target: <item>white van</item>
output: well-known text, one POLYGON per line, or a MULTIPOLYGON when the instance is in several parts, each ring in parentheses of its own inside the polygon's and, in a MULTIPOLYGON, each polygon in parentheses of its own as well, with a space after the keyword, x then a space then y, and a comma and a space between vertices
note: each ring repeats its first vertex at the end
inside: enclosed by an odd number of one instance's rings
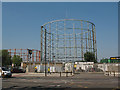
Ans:
POLYGON ((12 75, 11 71, 7 69, 4 67, 1 68, 0 66, 0 76, 5 77, 11 77, 12 75))

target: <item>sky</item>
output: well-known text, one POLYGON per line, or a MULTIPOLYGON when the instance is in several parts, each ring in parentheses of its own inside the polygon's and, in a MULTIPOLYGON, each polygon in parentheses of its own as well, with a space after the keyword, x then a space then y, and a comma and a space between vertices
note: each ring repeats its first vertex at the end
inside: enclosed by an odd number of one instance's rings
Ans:
POLYGON ((90 2, 64 2, 57 2, 59 3, 51 2, 20 2, 16 3, 10 2, 12 3, 4 2, 2 4, 2 48, 4 49, 17 48, 22 48, 26 49, 27 48, 36 49, 40 50, 40 33, 41 25, 42 25, 50 21, 62 19, 75 19, 86 20, 94 23, 96 27, 96 33, 97 47, 98 59, 104 58, 108 58, 111 56, 118 56, 118 3, 116 2, 90 2))
POLYGON ((119 0, 56 0, 58 1, 54 0, 2 0, 2 2, 119 2, 119 0))

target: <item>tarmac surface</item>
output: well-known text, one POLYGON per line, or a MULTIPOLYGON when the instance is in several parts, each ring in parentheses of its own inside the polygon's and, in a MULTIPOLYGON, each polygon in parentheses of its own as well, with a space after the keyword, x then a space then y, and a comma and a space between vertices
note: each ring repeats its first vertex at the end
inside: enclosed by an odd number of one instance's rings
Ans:
POLYGON ((102 73, 85 73, 75 74, 71 76, 65 77, 67 76, 61 76, 60 78, 60 76, 56 74, 56 76, 54 73, 54 76, 50 75, 49 74, 46 78, 42 72, 42 74, 40 73, 15 73, 17 74, 12 74, 14 75, 10 78, 3 78, 2 81, 2 86, 3 90, 22 90, 20 89, 27 90, 34 90, 32 89, 37 90, 35 89, 40 90, 48 89, 51 90, 58 88, 57 89, 71 90, 69 89, 84 89, 89 88, 91 90, 105 89, 106 90, 119 90, 118 87, 118 77, 108 76, 104 76, 104 74, 102 73))

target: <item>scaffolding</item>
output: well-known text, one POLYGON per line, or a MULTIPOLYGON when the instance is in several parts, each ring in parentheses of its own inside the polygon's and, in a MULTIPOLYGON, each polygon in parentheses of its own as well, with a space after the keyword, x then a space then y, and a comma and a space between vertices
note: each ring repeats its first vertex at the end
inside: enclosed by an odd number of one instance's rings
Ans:
POLYGON ((50 62, 71 62, 69 61, 73 62, 77 61, 84 60, 84 53, 89 52, 91 52, 95 54, 95 58, 97 59, 97 55, 96 38, 96 34, 95 25, 92 23, 88 21, 72 19, 64 19, 62 20, 57 20, 49 22, 41 26, 41 45, 40 43, 41 51, 41 61, 47 60, 45 61, 50 62))

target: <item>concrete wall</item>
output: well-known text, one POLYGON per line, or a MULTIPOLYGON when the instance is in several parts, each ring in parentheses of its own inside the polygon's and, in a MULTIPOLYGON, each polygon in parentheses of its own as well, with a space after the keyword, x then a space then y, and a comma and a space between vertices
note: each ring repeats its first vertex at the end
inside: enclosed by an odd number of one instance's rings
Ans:
POLYGON ((65 66, 65 72, 73 72, 73 63, 66 63, 65 66))
MULTIPOLYGON (((75 64, 73 63, 64 63, 66 64, 60 63, 47 63, 46 66, 46 71, 48 71, 48 67, 51 67, 51 72, 69 72, 74 71, 74 68, 76 70, 87 71, 85 70, 90 71, 88 69, 92 68, 96 68, 96 72, 98 68, 99 69, 101 69, 97 71, 99 72, 100 70, 104 72, 109 71, 116 71, 116 73, 119 69, 120 71, 120 64, 116 63, 107 63, 99 64, 101 63, 97 64, 94 64, 94 62, 75 62, 75 64), (76 65, 76 67, 73 66, 76 65)), ((30 72, 34 72, 35 69, 34 69, 36 65, 38 69, 38 72, 44 72, 45 70, 45 64, 44 63, 40 64, 39 62, 37 63, 29 63, 28 67, 29 66, 29 70, 30 72)), ((27 66, 27 64, 28 63, 25 62, 21 63, 21 67, 24 68, 26 68, 27 66)))
MULTIPOLYGON (((45 70, 45 65, 46 64, 42 63, 37 62, 39 63, 34 63, 30 62, 32 63, 22 62, 21 65, 22 68, 27 69, 25 68, 29 69, 26 71, 30 72, 34 72, 35 71, 35 67, 37 67, 37 71, 40 72, 44 72, 45 70)), ((58 72, 63 72, 64 70, 63 71, 64 64, 60 63, 47 63, 46 66, 46 71, 48 71, 48 67, 51 67, 51 72, 55 72, 53 71, 58 72), (54 70, 52 70, 53 67, 54 70)))
POLYGON ((75 62, 76 66, 76 70, 80 70, 80 69, 85 71, 90 68, 93 68, 94 62, 75 62))
POLYGON ((98 68, 102 69, 104 71, 116 71, 120 70, 119 66, 120 68, 119 64, 120 66, 120 64, 116 63, 105 63, 101 64, 97 64, 98 66, 98 68))

